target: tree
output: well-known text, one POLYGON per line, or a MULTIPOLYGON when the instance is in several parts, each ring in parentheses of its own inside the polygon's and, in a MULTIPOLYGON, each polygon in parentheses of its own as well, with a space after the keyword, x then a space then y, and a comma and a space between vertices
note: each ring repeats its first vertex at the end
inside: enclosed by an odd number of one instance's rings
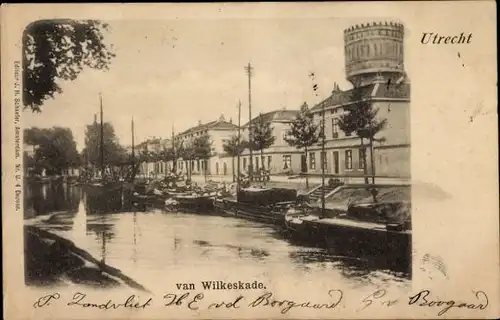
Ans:
POLYGON ((269 121, 264 121, 264 117, 260 114, 255 124, 251 126, 252 138, 249 144, 250 148, 256 151, 260 151, 261 157, 261 162, 263 165, 263 150, 268 148, 274 144, 275 138, 273 134, 273 129, 269 121))
POLYGON ((192 161, 195 157, 196 156, 196 152, 195 147, 193 142, 189 142, 191 143, 187 143, 181 151, 181 157, 186 160, 187 160, 187 165, 186 169, 187 179, 191 180, 192 172, 192 161))
POLYGON ((235 135, 225 142, 223 146, 223 150, 229 155, 232 157, 232 164, 233 182, 235 182, 235 167, 234 163, 235 157, 242 154, 242 153, 246 148, 248 144, 245 140, 241 141, 240 141, 239 137, 235 135))
POLYGON ((85 146, 82 152, 88 163, 96 167, 101 167, 101 151, 104 156, 104 165, 120 165, 127 162, 127 157, 126 150, 120 145, 115 133, 113 125, 110 123, 103 123, 103 148, 101 148, 101 126, 96 122, 91 125, 86 125, 85 140, 85 146))
MULTIPOLYGON (((285 140, 289 145, 299 149, 305 148, 304 149, 306 160, 306 169, 308 164, 307 157, 308 159, 308 147, 318 143, 320 137, 319 126, 313 122, 313 115, 310 111, 306 102, 304 102, 300 109, 300 110, 295 119, 291 122, 290 129, 287 133, 285 140)), ((306 188, 309 188, 309 184, 307 174, 306 177, 306 188)))
POLYGON ((196 158, 202 160, 203 169, 204 173, 205 181, 207 180, 207 163, 212 154, 212 140, 208 134, 203 134, 203 135, 196 137, 193 141, 192 145, 194 150, 194 154, 196 158))
POLYGON ((77 151, 75 141, 72 132, 69 128, 55 127, 48 129, 30 128, 25 130, 26 135, 25 140, 30 144, 38 146, 33 157, 31 164, 35 166, 38 173, 41 169, 45 169, 48 174, 61 174, 63 170, 80 164, 80 158, 77 151))
POLYGON ((54 97, 55 93, 62 93, 58 80, 74 81, 85 67, 107 70, 112 59, 115 55, 112 51, 112 46, 105 45, 103 33, 109 29, 107 24, 94 20, 40 20, 29 25, 25 30, 23 36, 23 103, 25 108, 29 108, 34 112, 40 112, 43 101, 54 97))
POLYGON ((374 107, 369 98, 367 99, 360 88, 356 87, 352 92, 351 99, 352 105, 345 107, 346 111, 339 118, 338 124, 340 129, 348 135, 354 133, 360 138, 361 144, 360 152, 362 152, 362 157, 365 180, 365 183, 368 184, 366 152, 365 139, 368 140, 368 144, 370 148, 372 177, 372 184, 375 184, 375 171, 373 157, 373 141, 381 141, 385 139, 375 139, 375 135, 384 129, 387 123, 387 119, 379 119, 377 116, 379 109, 374 107))

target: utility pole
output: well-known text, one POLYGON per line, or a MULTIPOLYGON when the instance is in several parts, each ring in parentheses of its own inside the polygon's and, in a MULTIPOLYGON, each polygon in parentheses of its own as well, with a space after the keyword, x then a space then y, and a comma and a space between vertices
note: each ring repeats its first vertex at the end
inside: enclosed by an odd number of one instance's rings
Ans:
POLYGON ((103 117, 103 108, 102 99, 102 95, 101 93, 99 94, 100 98, 100 125, 101 123, 100 132, 100 144, 101 154, 100 152, 101 160, 101 178, 104 179, 105 170, 104 157, 104 131, 103 126, 104 128, 103 117))
POLYGON ((321 128, 322 138, 321 158, 322 172, 322 195, 321 200, 322 210, 322 214, 326 213, 325 212, 325 176, 326 162, 325 141, 325 105, 323 102, 322 107, 322 124, 321 128))
POLYGON ((174 124, 172 124, 172 136, 171 140, 172 142, 172 146, 173 160, 172 169, 175 174, 177 173, 177 156, 175 148, 175 139, 174 128, 174 124))
POLYGON ((132 143, 132 157, 133 165, 135 165, 135 142, 134 137, 135 139, 134 128, 134 120, 132 116, 131 125, 132 143))
POLYGON ((237 198, 240 190, 240 169, 241 171, 240 163, 240 159, 241 135, 241 101, 240 99, 238 106, 238 143, 237 166, 237 198))
POLYGON ((370 120, 369 127, 370 135, 369 139, 370 145, 370 158, 371 166, 372 180, 372 184, 375 184, 375 174, 374 155, 374 148, 373 144, 374 142, 374 138, 372 128, 372 124, 370 120))
POLYGON ((248 76, 248 94, 249 122, 248 128, 249 132, 249 142, 250 144, 249 151, 250 158, 249 163, 249 177, 250 181, 253 181, 253 162, 252 141, 253 143, 252 136, 252 127, 251 98, 251 79, 253 71, 253 68, 249 62, 248 64, 245 68, 245 70, 248 76))

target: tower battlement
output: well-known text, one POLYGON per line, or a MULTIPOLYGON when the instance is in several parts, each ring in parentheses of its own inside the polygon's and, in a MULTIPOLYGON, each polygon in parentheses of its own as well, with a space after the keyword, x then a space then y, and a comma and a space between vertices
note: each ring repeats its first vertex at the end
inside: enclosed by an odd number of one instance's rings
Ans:
POLYGON ((345 64, 346 76, 349 81, 355 85, 362 85, 373 81, 375 77, 393 78, 400 77, 404 72, 404 37, 405 29, 403 24, 396 22, 387 21, 383 22, 372 22, 354 25, 344 30, 345 64))
POLYGON ((344 33, 352 32, 353 31, 362 30, 366 28, 373 27, 386 27, 384 26, 391 27, 396 27, 402 29, 400 30, 404 30, 404 25, 400 23, 391 21, 388 22, 386 21, 384 22, 371 22, 358 24, 350 27, 344 30, 344 33))

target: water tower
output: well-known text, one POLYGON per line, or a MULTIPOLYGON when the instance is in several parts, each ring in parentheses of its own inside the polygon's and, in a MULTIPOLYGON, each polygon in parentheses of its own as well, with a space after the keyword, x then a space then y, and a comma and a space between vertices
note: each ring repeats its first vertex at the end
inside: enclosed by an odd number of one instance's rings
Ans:
POLYGON ((359 86, 372 83, 376 80, 381 81, 398 81, 404 74, 404 25, 394 22, 374 22, 365 24, 356 25, 344 30, 345 63, 346 77, 354 86, 359 86))

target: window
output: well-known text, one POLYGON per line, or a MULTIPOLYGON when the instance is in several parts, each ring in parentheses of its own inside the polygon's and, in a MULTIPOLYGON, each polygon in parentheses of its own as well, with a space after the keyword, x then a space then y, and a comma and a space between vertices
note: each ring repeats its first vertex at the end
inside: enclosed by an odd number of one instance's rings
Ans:
POLYGON ((291 155, 283 155, 283 169, 291 169, 291 155))
POLYGON ((327 169, 327 161, 326 152, 321 152, 321 157, 322 169, 325 168, 323 169, 327 169))
POLYGON ((309 155, 309 166, 310 170, 314 170, 316 169, 315 158, 315 152, 310 152, 309 155))
POLYGON ((364 156, 365 150, 361 149, 359 149, 359 169, 364 169, 364 156))
POLYGON ((348 169, 352 169, 352 150, 346 150, 345 153, 345 168, 348 169))
POLYGON ((257 171, 259 168, 259 157, 256 157, 255 160, 255 167, 257 171))
POLYGON ((200 171, 200 160, 197 160, 197 171, 200 171))
POLYGON ((247 168, 247 158, 243 158, 243 169, 246 170, 247 168))
POLYGON ((338 138, 338 120, 337 118, 333 118, 332 121, 332 137, 334 138, 338 138))
POLYGON ((268 156, 267 169, 270 169, 271 168, 271 164, 272 158, 271 156, 268 156))

